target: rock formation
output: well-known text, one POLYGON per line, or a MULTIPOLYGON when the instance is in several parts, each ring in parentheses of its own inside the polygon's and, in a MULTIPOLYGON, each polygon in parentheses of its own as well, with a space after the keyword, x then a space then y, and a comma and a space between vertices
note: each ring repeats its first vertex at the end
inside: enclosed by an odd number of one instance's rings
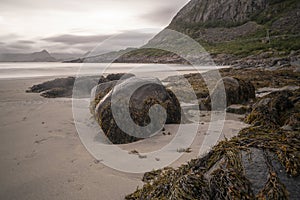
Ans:
POLYGON ((206 100, 207 104, 211 105, 209 101, 213 101, 217 104, 222 99, 227 103, 226 107, 231 105, 234 104, 241 104, 246 103, 250 100, 255 98, 255 89, 252 83, 248 81, 244 81, 244 80, 232 77, 224 77, 223 79, 218 82, 215 89, 213 90, 211 95, 206 100), (222 92, 221 87, 225 87, 224 88, 225 93, 222 92))
POLYGON ((299 150, 300 146, 299 127, 300 123, 299 116, 299 103, 300 101, 299 90, 291 92, 276 92, 259 100, 249 117, 254 116, 256 122, 250 127, 240 131, 239 135, 228 141, 223 141, 213 148, 208 154, 201 158, 193 160, 177 169, 169 168, 145 173, 143 180, 145 184, 142 188, 127 196, 126 199, 130 200, 141 199, 172 199, 176 200, 187 199, 294 199, 298 199, 300 194, 300 159, 299 150), (276 114, 281 113, 280 117, 275 116, 276 127, 270 127, 265 121, 264 115, 273 115, 273 113, 266 113, 263 111, 271 109, 276 114), (295 129, 291 130, 278 129, 281 125, 289 123, 291 115, 288 113, 293 113, 292 121, 295 129), (271 96, 271 103, 261 103, 263 100, 269 102, 271 96), (268 108, 262 109, 258 109, 260 106, 268 108))
MULTIPOLYGON (((128 79, 120 81, 119 83, 114 82, 114 81, 102 84, 97 87, 98 92, 95 95, 98 103, 94 111, 94 115, 98 121, 105 134, 112 143, 117 144, 130 143, 150 136, 161 129, 166 119, 166 123, 180 123, 181 119, 181 110, 179 102, 173 93, 161 85, 160 81, 156 79, 140 78, 133 77, 128 79), (156 105, 160 105, 166 112, 166 116, 158 114, 153 118, 150 119, 149 114, 151 114, 151 110, 156 105), (129 125, 125 127, 127 130, 120 128, 117 120, 122 120, 122 124, 129 125), (148 127, 144 132, 140 130, 140 127, 148 127), (117 112, 118 113, 113 113, 113 109, 117 112)), ((159 111, 154 109, 152 112, 159 111)), ((94 106, 96 103, 92 103, 94 106)))

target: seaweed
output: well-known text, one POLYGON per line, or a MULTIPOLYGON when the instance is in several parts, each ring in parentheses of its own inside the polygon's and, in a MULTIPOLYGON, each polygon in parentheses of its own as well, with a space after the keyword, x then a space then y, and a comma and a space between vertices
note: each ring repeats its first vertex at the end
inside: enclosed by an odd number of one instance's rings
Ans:
POLYGON ((282 184, 277 175, 271 164, 271 162, 269 156, 268 156, 265 151, 266 164, 267 163, 269 170, 269 177, 267 182, 265 186, 259 193, 257 196, 257 199, 261 200, 268 199, 288 199, 289 194, 288 193, 285 186, 282 184))
MULTIPOLYGON (((300 175, 300 135, 298 130, 288 131, 279 128, 283 123, 279 120, 286 121, 289 116, 284 113, 291 112, 295 114, 299 114, 299 90, 292 92, 287 98, 293 103, 293 106, 275 106, 275 110, 279 111, 279 117, 276 122, 276 126, 272 127, 268 126, 264 123, 253 125, 240 131, 238 135, 229 140, 222 141, 217 145, 204 157, 192 160, 176 169, 170 168, 150 172, 145 174, 143 180, 145 184, 142 188, 127 196, 126 199, 190 199, 288 199, 289 195, 287 188, 280 180, 272 165, 270 158, 265 152, 271 152, 276 155, 274 159, 278 159, 289 176, 296 177, 300 175), (241 151, 251 152, 251 148, 263 149, 265 162, 267 163, 269 174, 267 181, 255 197, 251 187, 251 182, 245 177, 244 168, 241 157, 241 151)), ((281 93, 275 93, 270 95, 274 98, 283 94, 281 93)), ((296 125, 299 126, 299 121, 295 120, 296 125)), ((265 117, 257 119, 264 121, 265 117)))

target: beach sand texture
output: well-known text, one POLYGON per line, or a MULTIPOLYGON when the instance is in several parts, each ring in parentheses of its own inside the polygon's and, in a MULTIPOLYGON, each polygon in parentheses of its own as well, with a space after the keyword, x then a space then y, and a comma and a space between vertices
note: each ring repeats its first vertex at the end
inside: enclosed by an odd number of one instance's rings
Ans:
MULTIPOLYGON (((0 199, 28 199, 32 200, 39 199, 124 199, 125 195, 134 191, 138 186, 142 186, 141 178, 143 174, 131 174, 119 172, 109 168, 98 162, 90 155, 81 142, 75 128, 72 112, 72 103, 71 99, 45 99, 36 94, 25 93, 25 90, 29 87, 47 80, 51 80, 53 78, 37 78, 29 79, 0 80, 0 106, 1 110, 0 121, 0 199)), ((132 144, 121 146, 127 150, 137 150, 140 152, 146 152, 159 147, 173 137, 161 134, 152 138, 132 144)), ((240 116, 230 114, 225 124, 224 132, 227 138, 237 134, 240 129, 247 126, 239 120, 240 116)), ((191 152, 171 165, 175 167, 197 156, 197 152, 191 152)), ((176 129, 176 125, 169 125, 165 128, 171 132, 176 129)), ((199 133, 205 130, 205 122, 199 130, 199 133)), ((192 149, 197 147, 197 141, 192 145, 192 149)), ((201 142, 201 136, 197 136, 199 141, 201 142)), ((204 121, 208 121, 209 113, 207 117, 204 121)), ((224 135, 219 138, 224 140, 224 135)))

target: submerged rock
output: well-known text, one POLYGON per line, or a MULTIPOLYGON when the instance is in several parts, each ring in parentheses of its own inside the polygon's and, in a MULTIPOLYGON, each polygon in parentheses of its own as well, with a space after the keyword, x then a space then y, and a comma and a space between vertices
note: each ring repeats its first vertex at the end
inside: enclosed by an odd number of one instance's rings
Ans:
POLYGON ((164 123, 180 123, 181 119, 181 110, 179 102, 173 93, 165 88, 158 79, 140 78, 134 77, 121 81, 117 84, 114 82, 110 82, 105 85, 98 86, 108 89, 103 92, 103 91, 95 95, 100 100, 96 108, 94 114, 106 136, 108 137, 111 142, 117 144, 130 143, 150 136, 158 131, 163 127, 164 123), (151 112, 156 114, 150 119, 151 112), (166 117, 163 113, 164 108, 166 112, 166 117), (161 107, 154 106, 159 104, 161 107), (121 124, 117 121, 122 121, 121 124))

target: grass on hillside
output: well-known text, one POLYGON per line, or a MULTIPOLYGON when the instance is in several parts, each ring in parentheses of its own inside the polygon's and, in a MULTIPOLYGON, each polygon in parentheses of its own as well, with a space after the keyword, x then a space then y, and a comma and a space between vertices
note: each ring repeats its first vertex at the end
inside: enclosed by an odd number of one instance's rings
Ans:
POLYGON ((254 55, 265 51, 272 50, 283 52, 283 54, 289 54, 290 51, 300 49, 300 37, 299 35, 294 37, 283 36, 279 36, 275 38, 271 39, 270 43, 257 39, 258 40, 245 39, 241 39, 233 41, 228 42, 218 43, 211 44, 199 41, 200 44, 209 52, 215 54, 225 53, 226 54, 231 54, 243 57, 246 56, 250 55, 254 55))

